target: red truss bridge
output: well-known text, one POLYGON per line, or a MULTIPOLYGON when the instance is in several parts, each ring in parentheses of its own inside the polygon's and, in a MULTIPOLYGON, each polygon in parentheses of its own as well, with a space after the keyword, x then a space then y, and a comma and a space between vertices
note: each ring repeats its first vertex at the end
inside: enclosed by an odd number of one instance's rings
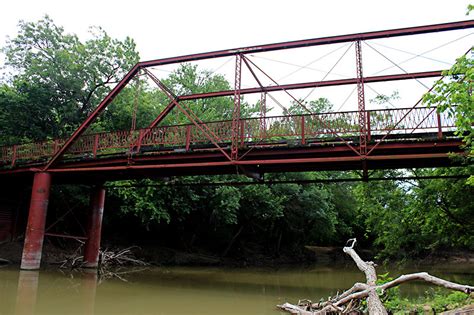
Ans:
MULTIPOLYGON (((421 79, 432 78, 443 79, 443 69, 412 72, 406 71, 386 57, 402 72, 385 75, 364 76, 362 45, 372 41, 473 28, 474 20, 388 30, 253 46, 140 62, 134 66, 69 138, 0 147, 0 181, 4 187, 13 182, 33 182, 33 190, 22 264, 22 268, 35 269, 39 267, 44 229, 44 221, 51 182, 86 183, 95 185, 92 196, 89 234, 87 240, 85 260, 92 266, 97 266, 97 252, 100 241, 100 228, 105 192, 102 184, 106 181, 138 178, 209 174, 242 174, 256 178, 267 172, 315 171, 320 170, 360 170, 363 179, 367 179, 370 170, 377 169, 447 166, 455 165, 449 153, 463 153, 461 139, 454 134, 455 120, 445 113, 438 113, 435 107, 423 107, 421 94, 418 101, 403 108, 366 110, 365 87, 374 83, 402 81, 418 83, 421 79), (355 75, 351 78, 289 83, 279 83, 252 59, 251 55, 278 51, 290 54, 299 49, 347 42, 354 50, 355 75), (88 133, 89 127, 123 89, 136 77, 145 77, 167 96, 168 104, 147 128, 98 133, 88 133), (224 57, 234 57, 234 89, 211 91, 198 94, 177 95, 150 70, 155 67, 214 59, 224 57), (293 94, 296 90, 327 87, 339 87, 352 85, 357 92, 357 110, 320 113, 312 112, 301 99, 293 94), (231 119, 218 121, 204 121, 194 111, 191 101, 220 97, 232 98, 234 106, 231 119), (266 99, 274 93, 284 94, 303 114, 290 114, 284 107, 282 116, 267 116, 266 99), (241 117, 242 96, 249 94, 260 95, 260 115, 253 117, 241 117), (190 123, 178 125, 162 125, 163 120, 174 111, 186 117, 190 123), (242 87, 243 70, 253 78, 254 87, 242 87)), ((466 50, 456 53, 461 56, 466 50)))

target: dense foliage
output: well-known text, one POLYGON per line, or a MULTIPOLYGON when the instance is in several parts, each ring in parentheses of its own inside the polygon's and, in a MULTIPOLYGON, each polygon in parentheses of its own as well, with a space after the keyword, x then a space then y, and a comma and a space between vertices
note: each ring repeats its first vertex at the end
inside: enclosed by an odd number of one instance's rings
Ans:
MULTIPOLYGON (((402 182, 392 181, 370 182, 366 184, 357 185, 354 192, 358 201, 358 212, 366 228, 380 249, 380 255, 386 257, 408 258, 431 253, 437 250, 448 250, 454 248, 474 249, 474 235, 472 231, 474 221, 471 219, 474 210, 473 187, 465 184, 465 179, 428 179, 402 182)), ((472 170, 467 168, 451 170, 442 169, 432 170, 412 170, 411 172, 419 176, 450 175, 463 175, 472 174, 472 170)), ((403 175, 402 171, 392 171, 392 176, 403 175)))
POLYGON ((55 25, 47 15, 37 23, 20 21, 18 35, 9 40, 3 50, 7 67, 11 72, 6 74, 6 79, 0 86, 0 120, 2 124, 1 142, 15 142, 51 138, 66 137, 83 121, 110 89, 110 85, 117 82, 139 59, 133 39, 127 38, 123 41, 112 39, 102 28, 91 28, 91 38, 82 43, 76 35, 65 33, 64 29, 55 25))
MULTIPOLYGON (((474 48, 458 59, 451 69, 442 73, 445 77, 436 84, 432 92, 425 95, 424 100, 426 104, 437 106, 438 111, 443 112, 447 112, 450 116, 454 117, 457 129, 456 134, 462 137, 464 140, 468 154, 466 163, 470 163, 474 155, 474 145, 473 147, 474 133, 473 125, 474 119, 474 96, 473 92, 474 72, 474 48)), ((474 185, 474 176, 471 176, 468 181, 469 184, 474 185)))
MULTIPOLYGON (((120 236, 120 224, 126 222, 128 229, 143 230, 139 237, 150 239, 157 233, 170 233, 160 243, 189 250, 202 249, 221 255, 260 253, 271 256, 302 251, 304 245, 340 245, 350 237, 357 236, 368 248, 374 243, 381 256, 403 258, 427 254, 440 249, 474 249, 474 212, 473 186, 466 186, 463 179, 440 179, 359 183, 255 185, 233 186, 204 184, 227 181, 250 181, 245 176, 206 176, 117 182, 108 197, 106 225, 120 236)), ((5 55, 8 72, 0 85, 0 144, 5 144, 68 136, 92 110, 116 82, 139 59, 133 40, 128 38, 122 41, 111 38, 100 28, 94 28, 89 39, 82 43, 76 35, 66 33, 46 17, 38 22, 20 22, 18 35, 9 41, 2 50, 5 55)), ((137 128, 147 126, 169 102, 166 96, 154 87, 137 80, 120 94, 90 129, 95 130, 129 130, 135 116, 137 128)), ((457 116, 459 135, 465 135, 468 146, 472 143, 472 57, 462 57, 450 74, 464 73, 462 78, 444 82, 437 87, 435 96, 428 96, 427 101, 457 116)), ((177 95, 232 88, 223 76, 186 64, 168 76, 164 81, 177 95)), ((205 121, 231 118, 233 105, 232 99, 223 97, 186 103, 205 121)), ((53 192, 64 202, 52 202, 52 212, 61 215, 61 210, 67 203, 86 208, 86 189, 62 187, 53 192)), ((381 172, 376 176, 421 175, 470 175, 473 169, 466 167, 452 170, 439 169, 389 171, 381 172)), ((351 173, 307 173, 267 174, 265 179, 286 180, 306 180, 351 177, 351 173)), ((304 104, 316 112, 328 112, 333 107, 327 99, 321 98, 304 104)), ((175 108, 163 124, 186 123, 186 118, 175 108)), ((242 116, 252 116, 259 106, 242 101, 242 116)), ((297 113, 303 110, 293 103, 289 111, 297 113)))

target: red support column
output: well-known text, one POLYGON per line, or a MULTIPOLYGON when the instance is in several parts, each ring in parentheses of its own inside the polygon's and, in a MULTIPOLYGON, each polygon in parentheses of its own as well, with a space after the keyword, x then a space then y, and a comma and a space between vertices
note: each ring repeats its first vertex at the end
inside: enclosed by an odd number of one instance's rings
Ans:
POLYGON ((84 253, 84 267, 89 268, 97 268, 99 259, 100 244, 101 238, 102 219, 103 215, 105 198, 105 191, 104 186, 100 185, 93 188, 91 194, 90 205, 90 209, 88 218, 87 235, 88 238, 85 244, 84 253))
POLYGON ((29 213, 21 264, 21 269, 30 270, 39 269, 41 261, 42 251, 47 210, 51 185, 51 175, 45 172, 35 173, 33 184, 29 213))

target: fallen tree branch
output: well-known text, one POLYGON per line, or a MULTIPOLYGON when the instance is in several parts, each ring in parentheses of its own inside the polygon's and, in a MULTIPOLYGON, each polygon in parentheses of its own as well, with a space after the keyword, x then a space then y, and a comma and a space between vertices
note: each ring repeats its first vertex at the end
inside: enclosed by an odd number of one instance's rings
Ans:
POLYGON ((409 281, 423 281, 431 283, 437 286, 445 287, 449 289, 463 292, 467 294, 474 292, 474 286, 463 285, 452 282, 433 276, 426 272, 418 272, 420 273, 415 273, 401 276, 391 281, 379 286, 381 289, 386 290, 388 289, 409 281))
MULTIPOLYGON (((106 269, 116 266, 146 266, 150 264, 135 257, 131 249, 140 248, 136 246, 132 246, 130 247, 118 250, 113 250, 105 249, 100 251, 99 271, 105 273, 106 269)), ((60 266, 60 268, 68 268, 72 269, 76 268, 80 268, 84 266, 83 257, 81 254, 82 250, 82 245, 76 249, 72 255, 67 256, 64 260, 57 262, 60 266)))
POLYGON ((132 249, 140 247, 136 246, 130 246, 132 247, 125 248, 121 250, 117 251, 106 249, 100 252, 100 265, 101 269, 106 268, 110 266, 120 266, 129 265, 142 266, 146 266, 149 264, 137 258, 136 258, 132 252, 132 249))
POLYGON ((385 315, 387 312, 380 299, 378 294, 382 294, 389 289, 410 281, 424 281, 435 285, 469 294, 474 292, 474 286, 464 285, 448 281, 431 275, 426 272, 422 272, 404 275, 386 283, 378 285, 376 284, 377 276, 375 269, 375 263, 368 261, 363 261, 354 249, 356 239, 351 239, 352 244, 343 248, 344 253, 348 254, 353 259, 357 266, 366 276, 367 283, 356 283, 349 289, 333 298, 328 298, 327 302, 317 303, 307 303, 308 300, 304 300, 304 303, 299 302, 297 306, 289 303, 285 303, 277 307, 292 314, 305 315, 322 315, 331 312, 335 312, 339 314, 345 314, 358 309, 361 301, 367 299, 368 312, 372 315, 385 315))
POLYGON ((353 248, 356 242, 355 238, 349 241, 353 241, 352 242, 351 246, 347 246, 343 248, 343 252, 349 255, 354 261, 359 269, 365 274, 367 282, 368 288, 366 289, 368 298, 367 299, 368 308, 369 314, 385 315, 388 314, 379 297, 376 291, 379 288, 376 286, 377 276, 375 268, 375 263, 368 261, 363 261, 353 248))

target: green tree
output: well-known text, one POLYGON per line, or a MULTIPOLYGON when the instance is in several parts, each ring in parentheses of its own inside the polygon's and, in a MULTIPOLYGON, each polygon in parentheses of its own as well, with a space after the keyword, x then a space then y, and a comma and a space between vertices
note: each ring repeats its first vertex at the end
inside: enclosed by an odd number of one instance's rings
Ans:
POLYGON ((2 51, 5 55, 5 64, 10 71, 0 90, 0 116, 8 124, 5 129, 11 140, 38 140, 49 138, 66 137, 84 120, 110 90, 111 86, 119 80, 139 60, 134 41, 128 37, 122 41, 110 37, 103 29, 96 27, 90 30, 91 38, 83 42, 75 35, 66 33, 62 27, 55 25, 52 19, 47 16, 36 22, 20 22, 17 36, 9 40, 2 51))
POLYGON ((312 113, 327 113, 332 111, 333 105, 327 98, 319 98, 315 100, 307 101, 300 103, 293 101, 288 111, 294 115, 305 115, 310 114, 308 110, 312 113))
MULTIPOLYGON (((474 121, 474 97, 473 92, 474 70, 474 48, 472 48, 466 54, 457 59, 454 65, 449 70, 442 72, 445 77, 442 81, 437 82, 432 92, 428 93, 424 96, 424 102, 430 106, 437 106, 438 112, 447 112, 449 116, 454 117, 457 129, 456 134, 464 139, 468 156, 468 164, 474 154, 474 148, 473 144, 474 136, 474 131, 473 127, 474 121)), ((466 15, 469 15, 472 10, 474 10, 474 5, 468 4, 466 15)), ((471 175, 466 183, 474 186, 474 175, 471 175)))
POLYGON ((437 106, 438 112, 446 112, 451 116, 455 118, 457 130, 457 135, 462 136, 466 144, 472 152, 472 143, 474 135, 474 130, 472 126, 474 122, 474 97, 473 92, 474 70, 474 49, 471 49, 470 53, 457 59, 452 68, 442 73, 446 78, 438 82, 435 86, 432 93, 426 94, 424 98, 425 103, 431 106, 437 106))
MULTIPOLYGON (((197 94, 206 92, 230 90, 232 89, 231 85, 223 75, 214 73, 207 70, 198 69, 197 65, 187 64, 183 64, 167 78, 163 80, 164 84, 172 89, 177 96, 182 95, 197 94)), ((200 99, 192 101, 184 102, 197 116, 201 120, 205 122, 220 120, 231 120, 234 107, 234 102, 233 97, 216 97, 218 98, 200 99)), ((189 123, 189 120, 175 107, 174 112, 162 124, 172 124, 189 123)), ((241 102, 241 117, 250 117, 258 110, 256 106, 248 103, 242 97, 241 102)), ((164 99, 161 95, 161 103, 168 104, 169 102, 168 98, 164 99)), ((162 94, 159 90, 157 93, 162 94)))
MULTIPOLYGON (((359 220, 363 222, 366 230, 366 234, 378 247, 380 257, 413 258, 441 250, 463 249, 472 250, 472 245, 474 241, 472 230, 474 222, 472 219, 474 206, 473 190, 472 186, 466 185, 462 179, 421 179, 408 181, 382 181, 356 184, 354 192, 357 200, 359 220)), ((466 168, 454 169, 429 169, 382 172, 382 175, 397 176, 410 174, 418 176, 430 176, 465 175, 473 171, 466 168)))

